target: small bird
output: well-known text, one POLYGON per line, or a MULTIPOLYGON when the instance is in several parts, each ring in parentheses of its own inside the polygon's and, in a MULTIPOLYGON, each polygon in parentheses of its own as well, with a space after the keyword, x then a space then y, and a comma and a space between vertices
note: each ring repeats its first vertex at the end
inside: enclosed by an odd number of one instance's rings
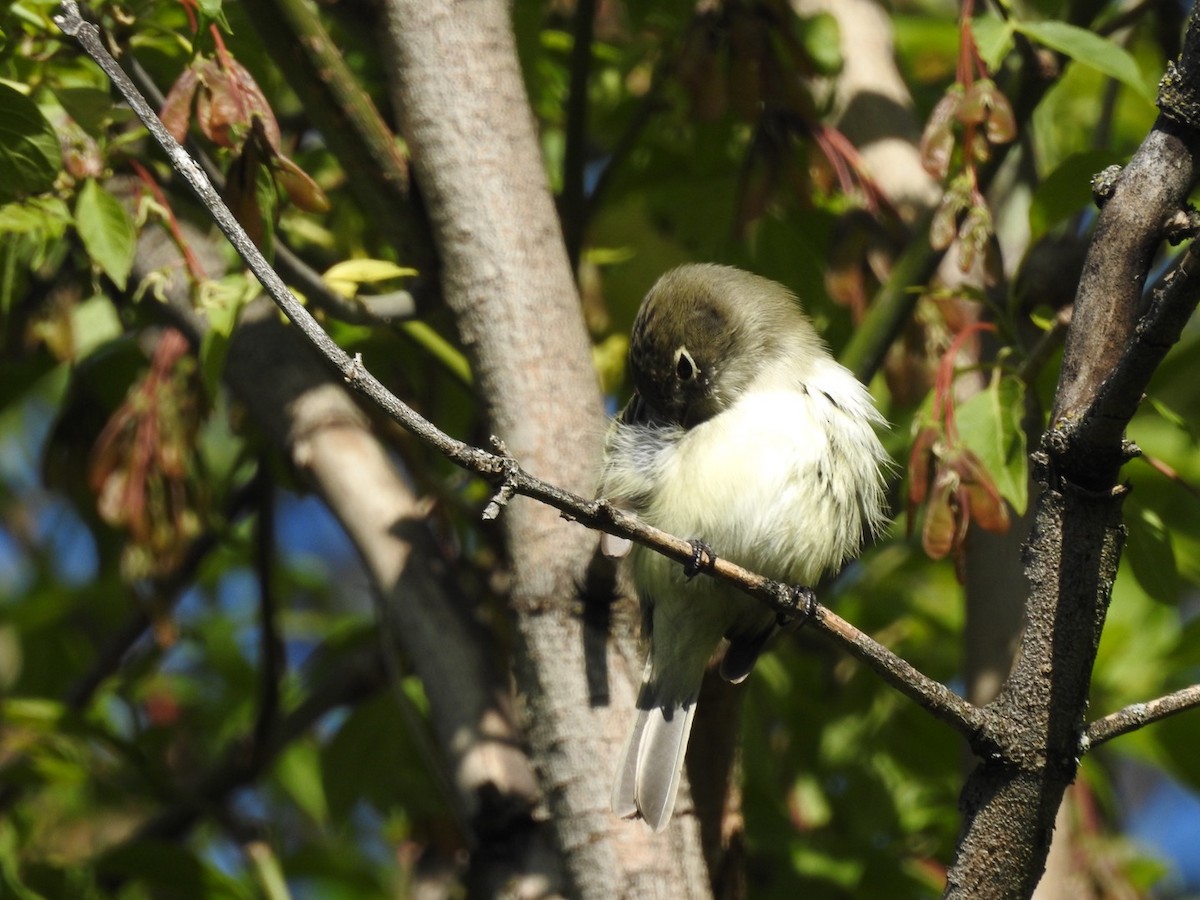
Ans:
MULTIPOLYGON (((599 494, 664 531, 686 538, 753 571, 790 584, 810 586, 857 554, 865 536, 879 531, 886 521, 883 470, 890 464, 875 429, 886 425, 865 387, 830 355, 795 296, 782 285, 739 269, 711 264, 687 264, 662 275, 643 301, 631 332, 629 361, 635 392, 607 435, 599 494)), ((719 671, 729 682, 742 682, 777 626, 777 616, 763 604, 714 579, 694 575, 656 552, 635 546, 631 559, 650 647, 633 730, 627 742, 612 794, 612 810, 623 818, 641 817, 657 832, 668 826, 675 804, 684 757, 704 670, 723 638, 729 641, 719 671)), ((629 544, 610 539, 601 545, 611 557, 627 551, 629 544)))

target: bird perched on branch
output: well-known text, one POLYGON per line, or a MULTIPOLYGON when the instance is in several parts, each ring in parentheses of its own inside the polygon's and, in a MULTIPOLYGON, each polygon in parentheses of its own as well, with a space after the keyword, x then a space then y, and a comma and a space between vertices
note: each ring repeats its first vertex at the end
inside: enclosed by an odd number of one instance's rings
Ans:
MULTIPOLYGON (((865 387, 832 357, 792 293, 777 283, 732 267, 692 263, 665 274, 646 295, 633 326, 628 359, 636 392, 607 435, 599 495, 633 511, 657 528, 696 541, 698 558, 709 550, 772 579, 809 587, 856 555, 864 538, 885 523, 883 469, 889 462, 874 429, 885 424, 865 387)), ((695 576, 657 552, 633 548, 633 570, 650 647, 633 730, 628 740, 611 799, 616 815, 642 818, 658 832, 671 819, 703 672, 722 639, 729 640, 719 671, 735 684, 747 676, 778 622, 766 605, 714 579, 695 576)), ((629 545, 609 537, 604 546, 609 555, 620 555, 629 545)))

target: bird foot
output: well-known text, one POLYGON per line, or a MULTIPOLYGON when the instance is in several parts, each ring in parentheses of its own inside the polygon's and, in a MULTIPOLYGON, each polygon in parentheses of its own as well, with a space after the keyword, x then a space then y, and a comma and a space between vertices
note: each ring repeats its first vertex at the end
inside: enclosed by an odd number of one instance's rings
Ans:
POLYGON ((798 627, 803 625, 817 614, 818 604, 815 591, 808 587, 796 585, 788 586, 789 597, 793 611, 786 614, 780 614, 780 625, 793 624, 798 627))
POLYGON ((692 549, 692 558, 684 567, 684 574, 689 581, 702 572, 713 570, 717 558, 715 553, 707 543, 697 538, 690 541, 692 549))

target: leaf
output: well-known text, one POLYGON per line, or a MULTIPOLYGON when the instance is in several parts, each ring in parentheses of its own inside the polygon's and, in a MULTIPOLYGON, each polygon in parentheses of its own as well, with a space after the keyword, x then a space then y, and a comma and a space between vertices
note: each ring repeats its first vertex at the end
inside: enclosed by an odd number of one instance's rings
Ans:
POLYGON ((322 782, 321 763, 317 748, 310 742, 297 742, 290 746, 280 757, 274 774, 286 791, 303 811, 317 824, 324 823, 328 817, 328 807, 322 782))
POLYGON ((71 313, 72 350, 76 359, 87 355, 102 345, 121 336, 123 332, 121 321, 111 300, 103 294, 99 294, 75 306, 71 313))
MULTIPOLYGON (((962 99, 962 90, 951 87, 939 101, 931 112, 920 143, 920 156, 923 167, 935 178, 941 179, 946 176, 956 143, 953 127, 962 99)), ((944 199, 942 206, 947 205, 944 199)))
POLYGON ((328 212, 331 206, 327 196, 315 181, 296 162, 278 153, 273 159, 272 164, 276 179, 294 205, 306 212, 320 214, 328 212))
POLYGON ((1145 400, 1146 404, 1165 421, 1186 435, 1188 439, 1193 446, 1200 444, 1200 435, 1192 421, 1153 396, 1147 396, 1145 400))
POLYGON ((233 34, 232 29, 224 14, 222 0, 199 0, 197 5, 202 18, 201 31, 210 22, 216 22, 225 33, 233 34))
POLYGON ((44 234, 50 239, 56 239, 62 236, 66 226, 71 223, 72 217, 68 208, 58 197, 44 196, 29 199, 19 203, 10 203, 0 206, 0 234, 44 234))
POLYGON ((978 457, 983 466, 991 476, 999 493, 1010 504, 1017 515, 1023 514, 1027 505, 1028 471, 1025 434, 1022 424, 1025 408, 1025 387, 1021 381, 1011 376, 995 379, 987 387, 956 408, 956 420, 962 440, 978 457))
POLYGON ((321 750, 321 775, 330 813, 336 819, 343 819, 359 800, 364 800, 381 810, 400 802, 416 816, 440 815, 444 810, 444 798, 418 747, 416 740, 403 726, 392 695, 385 691, 377 697, 354 708, 334 737, 321 750))
POLYGON ((132 219, 124 206, 93 179, 88 179, 77 197, 75 212, 75 224, 86 251, 120 290, 124 290, 133 261, 136 247, 136 231, 132 219))
POLYGON ((1177 605, 1181 598, 1181 585, 1175 554, 1170 535, 1162 519, 1155 511, 1135 503, 1128 503, 1126 554, 1133 574, 1139 584, 1152 599, 1165 604, 1177 605))
POLYGON ((196 121, 203 134, 219 146, 232 148, 246 139, 256 118, 261 124, 263 137, 276 154, 281 149, 281 136, 278 123, 265 95, 249 71, 236 59, 226 56, 222 65, 210 59, 198 65, 198 76, 203 86, 198 95, 196 109, 196 121))
MULTIPOLYGON (((78 86, 61 86, 54 89, 55 96, 69 116, 86 132, 93 137, 100 137, 106 125, 118 114, 108 91, 85 85, 78 86)), ((129 112, 127 108, 122 108, 121 116, 129 112)))
POLYGON ((984 15, 971 19, 971 29, 976 45, 982 59, 989 70, 995 72, 1013 47, 1013 26, 1009 20, 1004 20, 994 15, 984 15))
POLYGON ((938 560, 945 558, 958 543, 961 538, 961 529, 953 499, 957 486, 957 480, 950 468, 941 468, 937 474, 926 507, 922 533, 922 548, 931 559, 938 560))
POLYGON ((62 168, 62 157, 57 133, 33 100, 6 84, 0 83, 0 203, 49 190, 62 168))
POLYGON ((473 378, 469 364, 462 352, 458 350, 426 323, 419 320, 411 320, 401 323, 401 329, 410 338, 436 359, 463 384, 470 385, 473 378))
POLYGON ((190 66, 181 73, 168 92, 159 111, 160 119, 168 131, 177 142, 183 143, 188 133, 194 99, 200 84, 196 66, 190 66))
POLYGON ((1065 55, 1076 62, 1094 69, 1127 86, 1152 105, 1155 101, 1155 96, 1131 54, 1113 42, 1085 29, 1064 22, 1046 21, 1042 22, 1013 22, 1014 29, 1040 44, 1065 55))
POLYGON ((1093 175, 1120 159, 1114 153, 1105 151, 1075 153, 1065 159, 1041 181, 1033 193, 1029 213, 1031 244, 1055 226, 1092 203, 1092 189, 1091 182, 1093 175))
POLYGON ((799 37, 805 53, 819 75, 830 76, 838 74, 842 69, 844 62, 842 54, 842 37, 836 17, 829 13, 824 12, 801 21, 799 37))
POLYGON ((385 281, 397 278, 413 276, 419 273, 414 269, 403 267, 384 260, 372 259, 352 259, 337 263, 323 273, 322 278, 331 288, 346 296, 353 297, 357 292, 358 285, 385 281))

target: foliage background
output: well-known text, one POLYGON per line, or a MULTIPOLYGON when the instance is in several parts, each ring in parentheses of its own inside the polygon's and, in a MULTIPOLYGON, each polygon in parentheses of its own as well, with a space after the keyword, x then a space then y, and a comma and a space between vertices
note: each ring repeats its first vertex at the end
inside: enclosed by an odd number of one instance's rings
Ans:
MULTIPOLYGON (((421 681, 395 652, 363 653, 380 642, 379 606, 351 543, 220 381, 236 314, 255 291, 95 68, 52 24, 53 2, 14 0, 0 15, 0 610, 0 883, 10 896, 412 896, 422 889, 455 895, 469 879, 471 845, 455 810, 421 681), (163 338, 180 318, 162 298, 167 280, 137 236, 166 222, 186 224, 185 239, 214 264, 189 287, 208 336, 187 348, 163 338)), ((517 0, 512 17, 548 176, 579 236, 579 280, 598 376, 614 409, 623 397, 624 336, 643 292, 661 271, 690 258, 737 263, 792 286, 836 351, 848 344, 879 276, 924 228, 919 214, 868 213, 871 183, 843 178, 813 136, 832 117, 824 90, 856 48, 837 45, 838 23, 829 14, 792 18, 779 3, 725 3, 726 19, 687 2, 597 5, 582 165, 568 165, 574 4, 517 0), (769 97, 771 65, 804 75, 797 97, 769 97), (564 181, 580 175, 585 194, 572 196, 564 181)), ((1017 140, 988 197, 996 234, 986 264, 925 292, 906 337, 871 385, 891 423, 888 448, 902 467, 922 426, 938 421, 932 374, 955 334, 980 317, 999 326, 955 385, 962 437, 1016 510, 1002 564, 1015 569, 1025 471, 1022 455, 988 450, 1020 420, 1036 433, 1055 386, 1056 358, 1021 369, 1069 295, 1091 223, 1089 177, 1132 153, 1154 118, 1151 87, 1176 49, 1182 13, 1172 4, 1065 6, 1047 1, 980 11, 974 33, 1002 91, 1020 85, 1033 51, 1060 65, 1031 110, 1014 94, 1017 140), (1068 18, 1106 34, 1105 50, 1050 32, 1044 25, 1068 18), (1021 392, 987 388, 998 371, 1029 375, 1021 392)), ((938 893, 957 833, 956 798, 968 760, 946 730, 857 665, 802 632, 782 641, 743 689, 745 890, 752 896, 921 897, 938 893)), ((92 7, 120 45, 165 91, 194 59, 219 54, 207 21, 257 83, 280 125, 282 148, 329 198, 325 211, 308 185, 290 191, 247 162, 242 144, 199 139, 230 177, 234 164, 251 171, 238 196, 267 245, 287 245, 316 272, 351 259, 350 286, 370 298, 422 284, 398 268, 429 269, 425 252, 371 217, 351 162, 336 153, 242 6, 138 0, 92 7)), ((1148 460, 1130 465, 1129 544, 1096 667, 1092 716, 1198 681, 1196 585, 1200 577, 1195 329, 1169 355, 1130 431, 1148 460)), ((1194 713, 1156 724, 1088 757, 1064 810, 1073 881, 1095 896, 1174 895, 1200 890, 1194 847, 1200 845, 1198 722, 1194 713)), ((972 649, 963 639, 968 603, 950 560, 930 560, 899 469, 894 530, 822 595, 837 611, 928 673, 967 692, 972 649)), ((419 321, 365 324, 323 307, 323 322, 338 342, 444 430, 478 444, 487 438, 450 314, 427 304, 419 321)), ((395 459, 434 502, 430 526, 500 648, 508 647, 503 548, 478 516, 491 491, 380 422, 395 459)), ((960 10, 952 4, 905 2, 890 12, 898 62, 920 126, 928 120, 961 66, 960 10)), ((343 0, 317 10, 355 79, 385 112, 389 106, 373 5, 343 0)), ((961 562, 969 572, 977 525, 961 562)))

